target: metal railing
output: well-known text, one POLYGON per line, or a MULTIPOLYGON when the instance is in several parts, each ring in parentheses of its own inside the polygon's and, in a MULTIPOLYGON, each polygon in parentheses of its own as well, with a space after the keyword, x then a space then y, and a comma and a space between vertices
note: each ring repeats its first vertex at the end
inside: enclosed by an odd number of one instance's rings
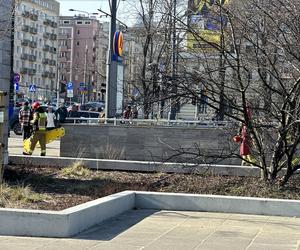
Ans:
POLYGON ((77 117, 66 117, 66 122, 70 124, 86 124, 91 125, 100 124, 107 124, 117 126, 124 125, 129 126, 127 125, 146 126, 168 126, 189 127, 227 127, 233 124, 229 121, 224 121, 202 120, 181 120, 159 119, 133 119, 111 118, 97 118, 77 117))

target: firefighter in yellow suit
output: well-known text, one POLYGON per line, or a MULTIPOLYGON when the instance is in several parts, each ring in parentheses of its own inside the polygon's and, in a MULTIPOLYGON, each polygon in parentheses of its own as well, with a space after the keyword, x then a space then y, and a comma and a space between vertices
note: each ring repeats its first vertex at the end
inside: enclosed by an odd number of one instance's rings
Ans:
POLYGON ((33 120, 31 122, 32 126, 33 124, 34 131, 33 135, 30 138, 30 148, 29 152, 24 154, 30 155, 32 154, 34 150, 37 143, 39 142, 41 149, 41 156, 45 156, 46 154, 46 126, 47 118, 46 114, 41 106, 39 102, 35 102, 32 104, 32 108, 34 112, 33 116, 33 120))

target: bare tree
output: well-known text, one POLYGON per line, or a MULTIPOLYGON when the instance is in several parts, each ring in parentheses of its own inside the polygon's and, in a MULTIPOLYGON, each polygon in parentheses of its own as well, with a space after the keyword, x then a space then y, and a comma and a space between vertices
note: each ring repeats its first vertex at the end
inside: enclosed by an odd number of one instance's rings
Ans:
POLYGON ((149 118, 150 113, 153 113, 154 104, 158 105, 158 101, 160 100, 161 82, 162 77, 161 75, 163 67, 163 72, 169 72, 171 52, 171 19, 172 3, 167 0, 148 0, 146 1, 140 1, 137 7, 135 3, 134 13, 139 21, 137 25, 129 30, 129 33, 140 47, 141 52, 138 58, 131 59, 138 61, 139 68, 138 73, 134 75, 134 79, 132 83, 139 92, 139 101, 144 110, 144 118, 149 118))
POLYGON ((183 97, 199 98, 199 84, 208 91, 208 106, 223 116, 239 125, 243 124, 247 129, 249 138, 252 143, 252 154, 255 158, 255 162, 248 162, 262 169, 262 179, 272 182, 279 180, 281 185, 285 184, 289 179, 300 167, 299 155, 300 129, 299 119, 300 101, 299 97, 300 91, 300 45, 299 41, 300 33, 300 3, 296 0, 264 0, 236 1, 232 0, 227 6, 215 1, 216 7, 210 10, 219 13, 221 23, 219 31, 220 42, 214 43, 197 30, 178 20, 182 27, 186 27, 187 32, 193 33, 195 39, 201 46, 193 51, 189 48, 186 52, 192 55, 194 66, 192 70, 187 64, 193 62, 181 61, 178 85, 179 93, 183 97), (202 44, 206 44, 205 48, 201 50, 202 44), (280 171, 284 177, 279 177, 280 171))

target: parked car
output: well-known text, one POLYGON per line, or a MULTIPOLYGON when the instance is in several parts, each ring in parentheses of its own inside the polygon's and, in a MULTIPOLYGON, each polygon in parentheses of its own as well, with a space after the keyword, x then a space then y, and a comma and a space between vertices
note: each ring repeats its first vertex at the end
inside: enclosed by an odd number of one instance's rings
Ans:
MULTIPOLYGON (((100 112, 90 111, 84 111, 81 110, 77 111, 70 111, 68 114, 68 118, 99 118, 100 112)), ((90 122, 87 120, 77 120, 76 124, 77 123, 85 123, 90 122)), ((72 120, 67 120, 64 122, 70 123, 74 123, 74 121, 72 120)), ((99 121, 91 121, 93 123, 99 121)))
POLYGON ((104 110, 104 105, 100 103, 94 102, 89 102, 91 103, 80 104, 76 103, 68 107, 67 110, 70 111, 72 110, 72 106, 76 106, 77 110, 80 111, 91 111, 100 112, 104 110))
MULTIPOLYGON (((12 116, 10 120, 9 121, 9 125, 11 130, 17 135, 22 135, 21 123, 20 125, 19 120, 19 112, 21 108, 22 107, 14 107, 14 111, 12 116)), ((47 105, 42 105, 43 108, 46 113, 47 110, 47 105)), ((57 111, 55 107, 52 107, 53 112, 57 111)))
POLYGON ((21 135, 22 133, 21 126, 19 122, 19 112, 21 108, 22 107, 14 107, 13 114, 9 121, 9 126, 11 130, 13 130, 16 135, 21 135))

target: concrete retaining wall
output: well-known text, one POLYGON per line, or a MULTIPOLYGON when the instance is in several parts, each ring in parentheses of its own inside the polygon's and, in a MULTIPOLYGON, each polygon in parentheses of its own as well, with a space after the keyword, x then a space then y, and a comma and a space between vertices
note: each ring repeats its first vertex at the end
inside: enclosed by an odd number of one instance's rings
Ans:
POLYGON ((69 237, 122 213, 135 208, 140 209, 149 209, 181 211, 195 211, 218 212, 249 214, 263 215, 294 216, 300 217, 300 201, 292 200, 267 199, 259 198, 206 195, 164 193, 126 191, 112 195, 58 212, 50 211, 15 209, 0 209, 0 235, 36 236, 55 237, 69 237))
MULTIPOLYGON (((71 125, 65 124, 66 134, 61 140, 60 152, 60 156, 67 157, 93 158, 98 159, 116 159, 146 161, 164 161, 183 149, 191 153, 195 153, 199 152, 207 156, 214 156, 222 154, 225 155, 229 152, 234 152, 238 153, 238 144, 231 144, 231 134, 228 129, 216 128, 194 128, 164 127, 154 126, 150 127, 138 126, 132 126, 78 125, 71 125)), ((192 162, 195 155, 191 154, 186 154, 175 157, 170 161, 183 162, 192 162)), ((239 164, 241 160, 227 158, 220 162, 223 164, 239 164)), ((207 159, 198 158, 196 162, 206 163, 212 159, 211 157, 207 159)))
POLYGON ((82 231, 131 209, 133 209, 135 205, 135 194, 132 192, 122 192, 79 205, 65 210, 59 211, 26 210, 24 209, 0 209, 0 235, 33 236, 58 237, 68 237, 77 234, 82 231))
POLYGON ((271 199, 263 198, 240 197, 230 196, 209 195, 181 194, 168 193, 146 192, 136 192, 135 203, 136 208, 145 209, 171 210, 184 211, 202 211, 213 212, 236 213, 247 214, 281 216, 300 216, 300 201, 296 200, 271 199))
POLYGON ((60 167, 66 167, 70 166, 76 162, 81 161, 82 165, 90 169, 107 170, 149 172, 176 173, 190 173, 214 175, 243 176, 260 176, 260 169, 256 167, 246 166, 218 165, 202 164, 198 165, 194 164, 172 163, 137 161, 113 160, 97 159, 79 158, 57 157, 24 156, 12 155, 9 158, 11 165, 30 165, 39 166, 44 165, 47 161, 47 166, 60 167))

